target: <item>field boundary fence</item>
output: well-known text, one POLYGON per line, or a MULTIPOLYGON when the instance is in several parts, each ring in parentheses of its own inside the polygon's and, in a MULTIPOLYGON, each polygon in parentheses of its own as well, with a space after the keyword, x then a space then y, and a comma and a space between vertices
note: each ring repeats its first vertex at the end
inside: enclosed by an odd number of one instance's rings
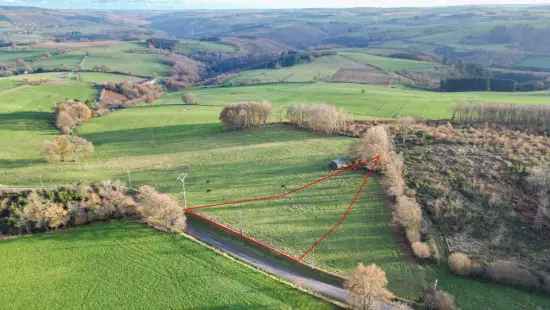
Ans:
POLYGON ((244 233, 240 230, 227 224, 222 223, 204 214, 199 212, 199 210, 210 208, 216 208, 239 205, 246 203, 262 201, 273 201, 287 198, 292 195, 310 188, 327 180, 345 173, 355 171, 361 171, 367 167, 371 167, 379 164, 380 157, 376 155, 373 159, 365 161, 358 161, 333 171, 326 175, 307 183, 300 187, 283 193, 272 195, 247 198, 204 205, 199 205, 190 207, 185 210, 186 215, 190 217, 201 221, 228 234, 256 247, 264 250, 276 256, 298 265, 317 272, 319 271, 332 276, 343 282, 345 278, 337 274, 312 266, 304 261, 320 244, 336 232, 347 219, 362 196, 368 183, 371 172, 370 170, 364 173, 362 180, 346 209, 341 214, 337 221, 324 233, 316 240, 300 255, 296 256, 280 249, 264 241, 255 238, 244 233))

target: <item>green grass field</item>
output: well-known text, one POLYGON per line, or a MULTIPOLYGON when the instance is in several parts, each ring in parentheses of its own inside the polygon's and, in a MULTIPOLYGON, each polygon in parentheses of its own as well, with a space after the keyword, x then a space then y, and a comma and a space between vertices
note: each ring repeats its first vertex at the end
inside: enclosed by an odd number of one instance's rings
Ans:
POLYGON ((351 60, 360 64, 366 64, 374 66, 388 72, 393 72, 405 70, 412 71, 427 71, 434 70, 435 66, 434 64, 429 62, 395 58, 386 57, 368 54, 366 53, 346 52, 342 52, 341 55, 351 60))
POLYGON ((4 309, 211 309, 332 309, 330 305, 218 254, 184 237, 157 232, 143 225, 125 222, 112 222, 92 225, 55 233, 43 234, 0 241, 0 255, 2 280, 0 284, 0 303, 4 309))
POLYGON ((230 85, 239 84, 281 83, 282 82, 308 82, 318 80, 329 80, 340 68, 357 68, 363 66, 345 57, 337 55, 316 58, 310 63, 297 65, 289 67, 277 69, 251 70, 245 71, 230 79, 225 83, 230 85))
MULTIPOLYGON (((365 194, 346 221, 336 233, 322 243, 306 261, 318 267, 347 276, 360 261, 367 264, 375 263, 383 268, 387 275, 390 289, 400 296, 413 300, 420 298, 424 289, 438 279, 440 287, 452 293, 456 298, 461 309, 533 309, 550 307, 550 298, 520 289, 454 276, 445 265, 419 265, 402 253, 404 245, 398 243, 395 232, 391 225, 392 217, 390 208, 385 203, 384 195, 376 178, 372 178, 365 194), (477 294, 481 290, 485 294, 477 294)), ((247 234, 264 241, 295 256, 299 256, 321 235, 329 229, 345 209, 360 179, 357 175, 349 175, 326 183, 285 200, 266 203, 253 203, 236 206, 207 209, 203 209, 203 212, 223 223, 229 224, 247 234)))
POLYGON ((14 65, 17 58, 21 58, 28 62, 34 70, 41 68, 45 70, 60 70, 69 71, 78 69, 79 65, 81 70, 93 70, 97 66, 106 66, 109 71, 125 73, 131 75, 156 77, 165 76, 169 73, 170 66, 164 62, 161 55, 149 53, 146 48, 139 43, 133 42, 119 42, 108 46, 75 48, 61 55, 53 55, 48 58, 40 58, 49 50, 42 48, 18 50, 13 51, 5 48, 0 49, 0 63, 4 63, 14 65))
MULTIPOLYGON (((401 87, 393 87, 336 83, 306 83, 302 84, 281 84, 254 86, 210 88, 193 91, 202 104, 219 106, 220 107, 228 103, 251 100, 270 100, 274 106, 274 118, 279 121, 281 113, 287 106, 296 103, 326 103, 333 104, 353 114, 355 118, 369 118, 373 117, 386 118, 405 116, 433 119, 450 118, 452 114, 452 109, 456 104, 473 102, 478 103, 487 102, 496 103, 533 104, 547 104, 549 100, 549 92, 511 93, 479 92, 457 93, 443 93, 409 89, 401 87)), ((166 96, 160 103, 181 103, 180 97, 177 93, 166 96)))
POLYGON ((337 55, 324 56, 315 59, 310 63, 277 69, 264 69, 244 71, 240 73, 236 76, 226 81, 226 85, 249 85, 267 83, 285 83, 308 82, 323 80, 327 81, 331 80, 334 74, 340 69, 359 69, 371 65, 387 72, 395 72, 403 70, 424 72, 435 70, 435 64, 428 62, 402 59, 379 56, 368 54, 360 50, 352 51, 347 50, 339 51, 337 55))
POLYGON ((162 59, 160 55, 144 53, 144 47, 136 43, 119 43, 111 46, 85 49, 89 55, 82 64, 82 70, 90 70, 97 66, 106 65, 110 71, 122 72, 131 75, 139 75, 157 77, 167 75, 170 68, 162 59), (136 52, 141 50, 143 52, 136 52))
MULTIPOLYGON (((190 173, 186 183, 190 204, 209 203, 229 199, 278 193, 284 189, 303 184, 326 173, 328 161, 346 152, 355 139, 343 137, 328 137, 294 129, 283 125, 273 125, 260 129, 230 132, 224 131, 216 118, 222 106, 230 102, 267 99, 274 102, 274 121, 278 121, 284 107, 295 102, 324 102, 333 103, 351 112, 358 118, 410 115, 438 118, 449 117, 450 109, 456 102, 473 101, 528 103, 545 103, 548 93, 476 93, 444 94, 405 89, 362 85, 322 83, 198 89, 194 91, 203 106, 182 106, 179 93, 168 94, 151 106, 141 106, 116 112, 93 120, 79 129, 80 135, 94 143, 96 151, 90 160, 80 163, 48 164, 41 156, 40 149, 44 141, 58 134, 51 124, 51 112, 55 102, 68 98, 88 99, 96 94, 90 82, 74 81, 64 78, 60 84, 17 87, 13 79, 0 79, 0 119, 3 125, 0 129, 0 184, 28 186, 49 185, 119 179, 135 187, 144 184, 150 184, 181 199, 181 187, 176 178, 183 172, 190 173)), ((463 309, 481 309, 475 305, 494 305, 494 309, 532 309, 535 305, 550 306, 550 299, 523 291, 455 277, 444 268, 415 265, 401 256, 401 248, 395 239, 390 226, 391 211, 384 204, 379 187, 374 179, 366 195, 345 226, 314 253, 309 262, 331 270, 347 273, 359 262, 375 262, 385 267, 391 282, 391 288, 401 295, 414 299, 418 297, 423 285, 437 278, 442 286, 457 296, 463 309)), ((350 175, 301 194, 287 201, 271 204, 261 204, 211 211, 215 216, 293 253, 299 253, 336 220, 351 198, 359 177, 350 175)), ((84 80, 106 80, 116 75, 83 75, 84 80)))
POLYGON ((26 61, 32 60, 38 57, 46 51, 45 49, 20 49, 14 50, 7 48, 0 48, 0 63, 16 65, 15 64, 16 59, 20 58, 26 61))

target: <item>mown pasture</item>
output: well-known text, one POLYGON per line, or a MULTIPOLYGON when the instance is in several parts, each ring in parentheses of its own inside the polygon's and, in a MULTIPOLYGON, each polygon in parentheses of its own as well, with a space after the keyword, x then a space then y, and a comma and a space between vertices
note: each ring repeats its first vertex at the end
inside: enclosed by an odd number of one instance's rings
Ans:
POLYGON ((332 309, 330 305, 232 260, 222 256, 182 236, 167 234, 155 231, 141 224, 117 221, 87 226, 56 233, 43 234, 0 241, 0 259, 3 263, 0 269, 3 276, 0 285, 0 303, 6 309, 198 309, 208 308, 227 309, 332 309))

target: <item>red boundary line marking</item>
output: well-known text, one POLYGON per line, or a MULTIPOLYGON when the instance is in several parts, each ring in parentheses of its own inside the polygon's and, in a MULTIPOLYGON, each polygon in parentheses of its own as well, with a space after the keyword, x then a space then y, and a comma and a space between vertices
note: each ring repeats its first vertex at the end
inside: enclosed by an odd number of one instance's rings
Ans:
POLYGON ((273 254, 277 255, 297 263, 302 263, 299 259, 287 253, 276 248, 269 244, 244 234, 240 231, 236 229, 229 225, 220 223, 213 219, 203 214, 196 212, 189 212, 188 215, 195 218, 207 223, 240 239, 243 239, 248 242, 254 245, 270 252, 273 254))
POLYGON ((307 189, 331 178, 342 174, 348 170, 341 169, 333 172, 320 178, 308 183, 301 187, 284 193, 267 196, 263 196, 245 199, 239 200, 230 201, 226 201, 219 203, 205 205, 201 205, 188 208, 187 210, 193 210, 209 208, 226 206, 231 205, 236 205, 250 202, 263 201, 277 200, 286 198, 291 195, 307 189))
POLYGON ((378 164, 380 159, 380 155, 375 155, 371 160, 367 160, 357 161, 345 167, 336 170, 324 176, 305 184, 303 186, 293 190, 279 194, 251 198, 238 200, 228 201, 223 201, 225 202, 196 206, 187 208, 185 212, 190 212, 188 211, 194 210, 232 205, 236 205, 251 202, 262 201, 266 201, 277 200, 286 198, 291 195, 305 190, 313 186, 318 184, 331 178, 342 174, 346 172, 352 171, 356 171, 366 166, 370 163, 378 164))
POLYGON ((331 235, 344 223, 351 213, 355 205, 360 199, 365 187, 368 183, 368 175, 365 175, 361 184, 356 192, 353 197, 347 209, 342 214, 337 222, 331 226, 331 228, 327 231, 308 248, 298 259, 301 261, 308 255, 316 249, 321 243, 321 242, 325 240, 331 235))

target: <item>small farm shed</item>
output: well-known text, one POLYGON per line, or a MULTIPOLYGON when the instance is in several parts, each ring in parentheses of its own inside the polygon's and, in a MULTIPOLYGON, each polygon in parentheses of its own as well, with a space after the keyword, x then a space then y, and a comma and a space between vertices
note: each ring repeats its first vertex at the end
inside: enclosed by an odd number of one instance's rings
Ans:
POLYGON ((351 164, 351 159, 343 157, 339 157, 335 159, 330 161, 329 165, 329 169, 332 170, 343 168, 351 164))

